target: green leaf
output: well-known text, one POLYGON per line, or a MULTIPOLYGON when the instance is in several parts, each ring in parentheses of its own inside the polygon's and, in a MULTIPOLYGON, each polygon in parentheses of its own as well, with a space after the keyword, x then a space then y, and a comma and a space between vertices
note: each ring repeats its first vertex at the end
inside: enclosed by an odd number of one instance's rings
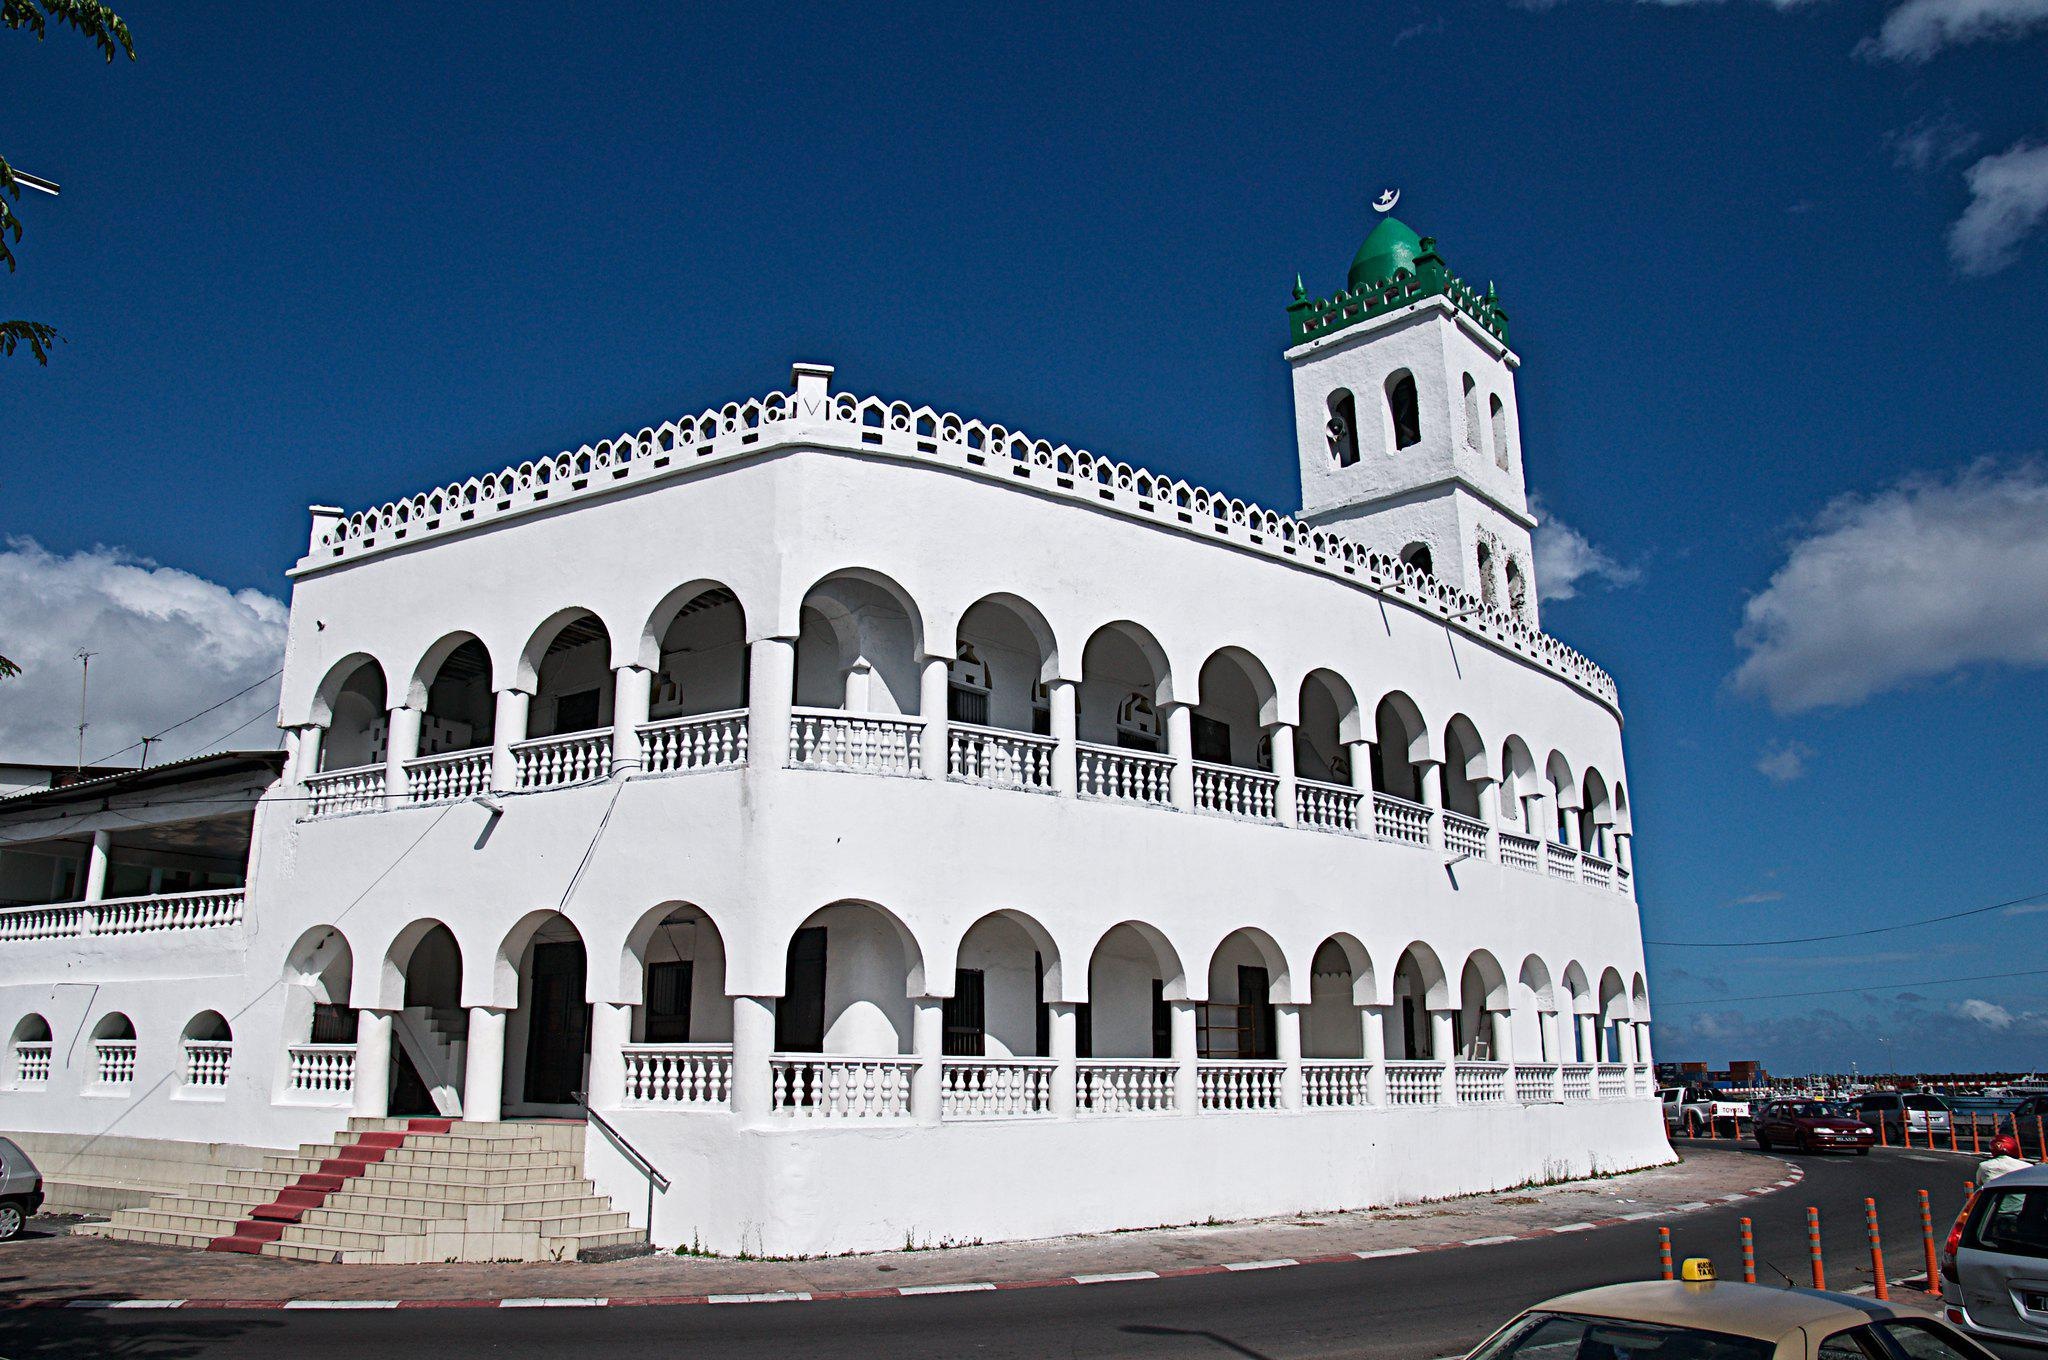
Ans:
POLYGON ((51 346, 62 341, 62 336, 50 325, 24 320, 0 321, 0 357, 12 356, 19 344, 26 343, 39 364, 47 366, 51 346))
POLYGON ((124 21, 100 0, 0 0, 0 25, 11 30, 29 30, 40 40, 46 37, 47 17, 73 29, 95 42, 109 63, 119 52, 135 60, 129 28, 124 21))

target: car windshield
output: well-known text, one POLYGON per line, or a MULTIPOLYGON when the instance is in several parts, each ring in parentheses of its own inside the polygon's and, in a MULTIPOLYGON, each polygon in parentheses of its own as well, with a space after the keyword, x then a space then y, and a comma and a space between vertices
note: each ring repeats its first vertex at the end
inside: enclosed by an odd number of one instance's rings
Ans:
POLYGON ((1769 1360, 1776 1348, 1769 1342, 1690 1328, 1553 1313, 1531 1313, 1508 1329, 1474 1355, 1471 1360, 1742 1360, 1769 1360))
POLYGON ((1907 1108, 1917 1110, 1946 1110, 1947 1106, 1941 1097, 1928 1094, 1907 1095, 1903 1101, 1907 1108))
POLYGON ((1780 1114, 1786 1117, 1804 1117, 1815 1118, 1828 1117, 1829 1111, 1818 1102, 1785 1102, 1778 1107, 1780 1114))
POLYGON ((1980 1209, 1973 1215, 1963 1242, 1964 1247, 2006 1254, 2048 1258, 2048 1186, 1986 1191, 1980 1209))

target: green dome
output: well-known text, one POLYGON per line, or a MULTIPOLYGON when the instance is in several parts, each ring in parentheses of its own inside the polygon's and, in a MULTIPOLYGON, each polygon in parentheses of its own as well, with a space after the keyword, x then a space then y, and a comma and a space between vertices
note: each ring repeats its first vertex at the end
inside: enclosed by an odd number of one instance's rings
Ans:
POLYGON ((1379 222, 1361 245, 1348 271, 1347 287, 1352 290, 1389 279, 1399 270, 1415 273, 1415 258, 1425 252, 1416 233, 1396 218, 1387 215, 1379 222))

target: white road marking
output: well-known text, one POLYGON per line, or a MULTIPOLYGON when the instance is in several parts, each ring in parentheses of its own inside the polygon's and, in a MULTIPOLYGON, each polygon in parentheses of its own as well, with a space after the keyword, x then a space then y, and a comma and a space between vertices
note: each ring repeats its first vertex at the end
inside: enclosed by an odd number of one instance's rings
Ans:
POLYGON ((1356 1251, 1352 1254, 1359 1260, 1367 1260, 1401 1256, 1418 1253, 1419 1249, 1412 1246, 1398 1247, 1356 1251))
POLYGON ((607 1305, 608 1299, 600 1297, 532 1297, 528 1298, 507 1298, 499 1301, 499 1308, 568 1307, 601 1307, 607 1305))
POLYGON ((1074 1276, 1075 1283, 1085 1285, 1122 1282, 1152 1280, 1160 1278, 1156 1271, 1146 1270, 1115 1272, 1074 1276))
POLYGON ((997 1287, 992 1283, 982 1282, 939 1284, 899 1287, 898 1293, 905 1296, 945 1294, 988 1291, 992 1291, 997 1287))
POLYGON ((771 1292, 767 1293, 733 1294, 717 1294, 709 1296, 708 1302, 714 1304, 740 1304, 773 1303, 791 1301, 810 1301, 811 1295, 807 1292, 771 1292))
POLYGON ((1252 1271, 1295 1266, 1299 1262, 1292 1258, 1277 1258, 1266 1260, 1247 1262, 1226 1263, 1223 1268, 1229 1271, 1252 1271))

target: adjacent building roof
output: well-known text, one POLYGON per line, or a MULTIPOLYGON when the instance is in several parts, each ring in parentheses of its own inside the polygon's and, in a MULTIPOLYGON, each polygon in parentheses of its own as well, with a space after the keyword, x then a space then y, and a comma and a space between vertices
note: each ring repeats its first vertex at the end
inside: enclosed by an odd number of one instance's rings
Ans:
POLYGON ((54 787, 0 797, 0 816, 19 809, 47 807, 135 793, 140 791, 243 774, 262 774, 274 779, 282 772, 286 753, 275 750, 212 753, 141 769, 123 770, 54 787))

